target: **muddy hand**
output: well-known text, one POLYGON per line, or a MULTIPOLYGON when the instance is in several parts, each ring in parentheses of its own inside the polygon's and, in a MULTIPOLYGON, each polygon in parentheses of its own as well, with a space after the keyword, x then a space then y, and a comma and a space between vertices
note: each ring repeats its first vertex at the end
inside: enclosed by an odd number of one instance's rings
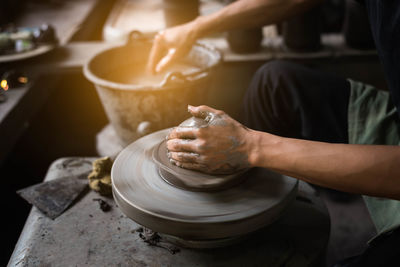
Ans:
POLYGON ((162 31, 157 34, 154 40, 154 43, 150 53, 149 63, 147 67, 149 73, 156 73, 160 72, 164 70, 170 65, 178 59, 186 55, 191 48, 197 37, 193 30, 193 26, 191 22, 185 24, 173 27, 162 31))
POLYGON ((249 167, 248 154, 250 148, 246 140, 250 130, 234 120, 222 111, 216 110, 206 106, 193 107, 189 106, 189 111, 193 116, 203 118, 207 123, 206 125, 198 128, 190 127, 178 127, 171 131, 168 137, 167 146, 171 162, 180 167, 191 169, 214 174, 230 174, 249 167))

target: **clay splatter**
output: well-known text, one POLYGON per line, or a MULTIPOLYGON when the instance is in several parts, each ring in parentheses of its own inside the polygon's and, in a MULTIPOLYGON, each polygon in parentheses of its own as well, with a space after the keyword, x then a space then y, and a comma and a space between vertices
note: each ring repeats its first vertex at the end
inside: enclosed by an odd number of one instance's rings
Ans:
POLYGON ((93 200, 93 201, 97 201, 99 204, 100 209, 104 212, 106 212, 110 211, 112 207, 107 202, 102 199, 98 198, 94 199, 93 200))
POLYGON ((139 232, 139 237, 146 243, 150 246, 153 246, 161 248, 168 250, 171 254, 175 254, 181 251, 180 250, 179 248, 163 240, 161 236, 158 233, 151 230, 147 228, 142 227, 141 229, 136 230, 136 232, 139 232))

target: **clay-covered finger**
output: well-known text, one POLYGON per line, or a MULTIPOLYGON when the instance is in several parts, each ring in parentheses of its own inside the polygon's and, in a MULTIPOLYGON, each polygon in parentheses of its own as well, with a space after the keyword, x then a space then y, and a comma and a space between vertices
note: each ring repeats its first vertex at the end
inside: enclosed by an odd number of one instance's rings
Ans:
POLYGON ((161 72, 164 70, 173 63, 177 56, 176 55, 176 49, 172 48, 173 49, 169 49, 167 55, 164 56, 159 62, 155 68, 156 73, 161 72))
POLYGON ((197 153, 198 147, 195 141, 194 140, 186 139, 169 139, 166 144, 168 151, 173 152, 190 152, 197 153))
POLYGON ((169 152, 168 155, 169 158, 182 163, 199 163, 200 161, 200 155, 196 153, 188 152, 169 152))
POLYGON ((207 170, 207 169, 204 165, 196 163, 184 163, 176 161, 175 165, 177 165, 179 167, 187 169, 199 171, 204 172, 208 171, 207 170))
POLYGON ((164 53, 164 48, 162 44, 163 41, 161 39, 163 38, 161 32, 160 34, 156 36, 155 40, 150 52, 148 65, 147 66, 148 71, 151 73, 155 73, 156 71, 156 67, 162 56, 163 51, 164 53))
POLYGON ((181 139, 194 139, 197 137, 196 134, 196 129, 187 127, 176 127, 168 134, 167 139, 176 139, 174 138, 181 139))

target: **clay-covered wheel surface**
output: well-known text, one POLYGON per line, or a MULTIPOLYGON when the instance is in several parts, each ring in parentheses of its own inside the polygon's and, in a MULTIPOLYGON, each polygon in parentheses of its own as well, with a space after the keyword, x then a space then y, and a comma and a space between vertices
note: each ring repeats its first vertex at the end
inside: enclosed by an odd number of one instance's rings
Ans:
POLYGON ((160 177, 158 167, 152 158, 153 150, 166 138, 169 128, 146 136, 127 146, 117 157, 111 171, 114 198, 122 212, 138 223, 155 231, 188 239, 212 239, 232 237, 252 232, 275 221, 295 198, 297 191, 297 180, 264 169, 256 168, 246 172, 247 178, 241 183, 223 190, 210 192, 198 192, 185 190, 169 184, 160 177))
POLYGON ((159 168, 159 173, 162 178, 171 184, 186 190, 195 191, 215 191, 225 189, 241 182, 248 176, 244 173, 248 170, 238 171, 238 173, 225 175, 213 175, 191 170, 178 167, 170 162, 167 155, 166 140, 164 140, 153 149, 152 158, 159 168))

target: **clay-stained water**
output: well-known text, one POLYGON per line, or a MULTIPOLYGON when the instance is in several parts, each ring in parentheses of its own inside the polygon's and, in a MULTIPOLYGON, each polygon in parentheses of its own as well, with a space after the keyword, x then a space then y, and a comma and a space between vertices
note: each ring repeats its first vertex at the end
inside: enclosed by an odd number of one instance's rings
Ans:
POLYGON ((173 72, 180 72, 183 74, 192 73, 197 71, 200 69, 195 66, 183 63, 177 63, 172 65, 164 71, 156 74, 152 74, 146 71, 146 67, 141 64, 137 66, 129 66, 124 68, 120 68, 116 71, 111 72, 105 75, 105 79, 110 80, 114 82, 126 84, 131 84, 145 86, 156 86, 160 84, 164 79, 168 73, 173 72))

